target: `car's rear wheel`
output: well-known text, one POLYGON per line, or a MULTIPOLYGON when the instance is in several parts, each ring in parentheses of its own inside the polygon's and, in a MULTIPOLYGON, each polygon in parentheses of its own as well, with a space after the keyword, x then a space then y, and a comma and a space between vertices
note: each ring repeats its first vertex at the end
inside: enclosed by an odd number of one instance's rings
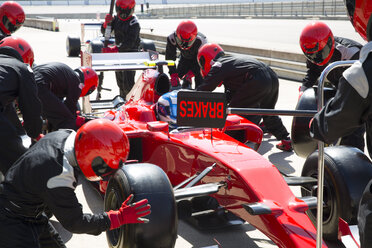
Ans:
POLYGON ((151 222, 144 224, 131 224, 125 225, 118 229, 106 232, 109 247, 118 248, 173 248, 177 237, 177 229, 178 221, 175 200, 172 187, 166 175, 158 166, 147 163, 125 164, 110 180, 105 194, 104 207, 106 212, 112 209, 118 209, 122 203, 130 194, 134 194, 133 202, 143 199, 148 199, 151 209, 151 214, 145 217, 151 222))
POLYGON ((66 47, 67 55, 70 57, 75 57, 79 56, 80 52, 81 46, 80 38, 78 37, 67 36, 66 41, 66 47))
MULTIPOLYGON (((367 184, 372 177, 372 164, 365 154, 356 148, 344 146, 335 146, 331 147, 326 147, 324 151, 324 201, 323 216, 323 236, 325 240, 335 241, 338 237, 338 226, 339 218, 341 218, 350 224, 356 224, 359 204, 363 192, 367 184)), ((318 150, 307 157, 303 167, 302 176, 318 177, 318 150)), ((317 185, 305 185, 301 190, 302 196, 317 196, 317 185)), ((316 226, 316 209, 307 211, 308 215, 316 226)))
POLYGON ((151 40, 145 39, 141 39, 140 44, 140 50, 143 51, 154 51, 154 52, 156 51, 156 47, 153 41, 151 40))

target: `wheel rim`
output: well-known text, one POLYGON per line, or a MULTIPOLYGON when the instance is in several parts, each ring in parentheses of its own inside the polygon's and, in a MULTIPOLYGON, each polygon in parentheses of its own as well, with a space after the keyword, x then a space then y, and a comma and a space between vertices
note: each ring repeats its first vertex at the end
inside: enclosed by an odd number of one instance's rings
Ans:
MULTIPOLYGON (((323 211, 323 226, 331 221, 333 215, 337 208, 337 206, 334 189, 333 189, 326 179, 324 182, 323 195, 323 200, 324 204, 323 211)), ((317 197, 318 190, 317 189, 317 185, 315 186, 310 187, 312 188, 306 188, 305 186, 305 195, 309 196, 313 196, 317 197)), ((315 220, 317 215, 317 210, 315 209, 311 209, 313 210, 309 210, 309 212, 313 217, 315 220)), ((316 178, 317 178, 318 174, 314 174, 310 176, 316 178)))
MULTIPOLYGON (((113 190, 111 190, 107 197, 107 207, 106 211, 119 209, 120 205, 118 201, 118 197, 116 192, 113 190)), ((121 230, 123 228, 118 228, 116 229, 107 231, 107 235, 109 242, 113 245, 111 246, 117 247, 119 243, 119 239, 121 230)))

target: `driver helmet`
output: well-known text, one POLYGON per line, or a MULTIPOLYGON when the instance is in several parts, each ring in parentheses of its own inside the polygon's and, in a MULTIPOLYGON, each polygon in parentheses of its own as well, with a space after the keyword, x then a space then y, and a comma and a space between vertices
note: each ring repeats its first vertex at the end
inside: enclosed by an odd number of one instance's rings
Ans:
POLYGON ((176 30, 176 39, 175 37, 177 44, 182 48, 180 49, 187 50, 191 48, 191 47, 194 43, 196 39, 197 35, 198 32, 197 27, 194 22, 193 22, 189 20, 185 21, 182 21, 178 26, 176 30))
POLYGON ((156 112, 159 120, 161 121, 168 122, 170 128, 177 128, 177 121, 176 123, 177 115, 177 95, 179 91, 180 90, 175 90, 170 92, 169 92, 162 95, 158 100, 156 104, 156 112))
POLYGON ((367 41, 371 41, 372 39, 372 20, 371 16, 372 10, 372 5, 370 1, 366 0, 344 0, 349 18, 356 31, 360 34, 363 39, 367 41))
POLYGON ((126 134, 118 125, 111 121, 106 119, 95 119, 84 124, 77 132, 75 139, 75 157, 80 169, 86 178, 91 181, 106 180, 111 175, 121 168, 128 156, 129 152, 129 142, 126 134))
POLYGON ((81 83, 79 85, 81 92, 80 97, 86 96, 90 94, 97 88, 98 84, 98 76, 96 72, 90 67, 86 66, 83 66, 76 69, 75 68, 75 72, 78 74, 81 83))
POLYGON ((207 43, 200 47, 198 53, 197 58, 200 68, 201 73, 203 77, 206 77, 210 70, 213 64, 213 60, 219 58, 219 57, 224 55, 224 51, 218 44, 214 43, 207 43))
POLYGON ((304 54, 307 58, 309 60, 313 63, 320 66, 327 64, 331 58, 333 54, 335 48, 335 44, 334 37, 330 28, 325 23, 321 22, 312 22, 305 26, 300 36, 300 46, 304 54))
POLYGON ((135 0, 117 0, 116 3, 115 7, 118 18, 122 20, 123 21, 127 20, 133 15, 135 8, 136 3, 135 0))
POLYGON ((28 64, 32 67, 34 60, 34 53, 32 48, 27 41, 26 41, 22 38, 13 36, 10 36, 6 37, 0 41, 0 47, 9 47, 13 48, 20 54, 22 58, 24 63, 28 64))
POLYGON ((14 32, 21 27, 25 20, 25 14, 23 9, 19 3, 12 1, 8 1, 3 3, 0 7, 0 28, 3 32, 4 34, 9 35, 14 32))

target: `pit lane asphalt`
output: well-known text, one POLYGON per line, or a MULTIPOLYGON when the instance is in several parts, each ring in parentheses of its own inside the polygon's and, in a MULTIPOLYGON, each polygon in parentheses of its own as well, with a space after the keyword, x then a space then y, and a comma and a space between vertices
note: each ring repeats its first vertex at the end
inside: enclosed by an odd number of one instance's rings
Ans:
MULTIPOLYGON (((195 20, 201 31, 207 30, 207 27, 211 27, 208 32, 204 32, 211 41, 229 42, 233 44, 250 44, 269 49, 280 47, 299 51, 298 42, 298 37, 303 26, 310 21, 300 20, 231 20, 227 19, 221 20, 203 20, 195 20), (275 36, 282 32, 280 38, 275 36), (257 40, 253 39, 256 34, 257 40)), ((175 248, 208 247, 217 247, 217 241, 224 248, 246 247, 253 248, 262 247, 269 248, 277 246, 259 231, 247 223, 230 228, 226 228, 222 230, 200 231, 180 220, 178 232, 179 233, 175 248)), ((64 62, 73 68, 80 66, 80 58, 66 57, 65 42, 67 34, 79 34, 80 30, 79 21, 65 20, 60 20, 60 32, 53 32, 23 27, 14 34, 24 38, 33 46, 35 54, 35 63, 39 64, 54 61, 64 62)), ((266 135, 258 152, 271 161, 280 170, 287 174, 300 175, 304 159, 296 156, 293 152, 283 152, 275 148, 276 140, 271 136, 266 135)), ((80 248, 84 247, 95 248, 107 247, 105 232, 98 236, 82 234, 72 234, 65 230, 58 222, 54 222, 68 248, 80 248)), ((101 197, 81 177, 76 192, 85 212, 97 213, 102 211, 103 207, 101 197)), ((276 109, 294 109, 298 95, 299 83, 280 79, 280 94, 276 109)), ((165 20, 139 20, 143 28, 154 28, 154 32, 166 35, 175 29, 180 20, 165 20)), ((331 28, 335 30, 335 34, 360 40, 348 21, 330 21, 331 28)), ((118 94, 115 78, 113 72, 106 72, 104 82, 104 87, 111 88, 112 92, 102 91, 103 98, 108 99, 118 94)), ((289 132, 291 128, 291 117, 281 117, 289 132)), ((295 195, 299 196, 299 189, 293 188, 295 195)), ((92 99, 96 98, 93 93, 92 99)), ((138 77, 141 72, 137 72, 138 77)), ((341 247, 337 245, 332 247, 341 247)))

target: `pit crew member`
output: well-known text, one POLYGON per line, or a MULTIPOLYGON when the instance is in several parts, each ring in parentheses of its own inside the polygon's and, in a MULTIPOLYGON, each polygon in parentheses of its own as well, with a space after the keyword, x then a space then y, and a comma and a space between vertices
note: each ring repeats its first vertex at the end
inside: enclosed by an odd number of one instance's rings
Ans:
MULTIPOLYGON (((102 34, 105 34, 106 27, 110 24, 114 33, 116 46, 112 47, 104 48, 102 52, 135 52, 139 51, 140 41, 140 30, 141 28, 137 18, 134 14, 135 6, 136 3, 135 0, 116 0, 115 8, 116 10, 116 15, 113 17, 109 14, 106 15, 105 20, 101 27, 102 34)), ((119 88, 121 97, 126 98, 126 96, 132 88, 135 82, 135 71, 126 71, 119 71, 115 72, 116 76, 117 84, 119 88)))
POLYGON ((177 57, 177 50, 181 51, 180 52, 180 58, 177 66, 168 66, 170 76, 171 88, 175 89, 179 88, 179 84, 180 79, 183 79, 182 88, 191 88, 192 79, 194 76, 195 87, 199 86, 202 81, 202 77, 200 73, 200 68, 197 61, 197 57, 198 49, 203 45, 207 43, 207 38, 203 34, 199 32, 195 23, 189 20, 186 20, 179 23, 177 27, 176 31, 172 32, 167 38, 167 42, 165 56, 165 60, 172 60, 176 61, 177 57))
MULTIPOLYGON (((278 78, 275 72, 267 65, 247 55, 226 55, 223 50, 218 44, 212 43, 207 43, 200 48, 197 57, 201 69, 201 73, 204 78, 203 83, 197 87, 197 91, 212 91, 222 84, 224 85, 229 107, 240 107, 255 108, 274 109, 278 98, 279 84, 278 78)), ((269 132, 273 134, 280 142, 275 147, 284 151, 292 151, 291 141, 288 133, 279 116, 260 116, 246 115, 245 118, 258 125, 262 117, 265 125, 269 132)))
MULTIPOLYGON (((307 59, 307 74, 303 80, 303 84, 300 88, 300 93, 306 89, 313 86, 317 81, 322 71, 332 62, 346 60, 354 60, 359 58, 360 49, 363 48, 361 44, 355 41, 348 39, 334 36, 329 26, 322 22, 311 22, 303 30, 300 36, 300 45, 303 52, 307 59)), ((364 141, 365 127, 361 126, 351 134, 341 138, 341 144, 356 147, 363 151, 365 146, 364 141)), ((340 67, 333 70, 328 74, 327 79, 331 84, 337 87, 338 81, 347 67, 340 67)))
POLYGON ((124 164, 129 152, 129 144, 127 136, 121 128, 111 121, 104 119, 97 119, 86 123, 77 132, 67 129, 61 129, 47 134, 24 154, 9 170, 2 185, 2 190, 0 194, 0 233, 1 247, 6 248, 22 247, 33 248, 39 247, 39 237, 46 229, 59 235, 43 213, 43 209, 47 207, 54 215, 64 228, 73 233, 84 233, 97 235, 104 231, 115 229, 125 224, 147 222, 143 217, 151 213, 147 198, 131 204, 132 195, 125 200, 119 209, 97 214, 84 214, 74 191, 77 185, 76 174, 81 172, 88 180, 95 181, 105 179, 117 171, 124 164))
POLYGON ((0 5, 0 40, 10 35, 20 28, 23 24, 25 20, 25 14, 23 9, 21 5, 18 3, 14 1, 7 1, 0 5))
MULTIPOLYGON (((362 125, 366 123, 367 133, 367 141, 370 158, 372 154, 371 146, 372 130, 372 115, 370 110, 372 105, 372 41, 372 30, 371 21, 372 5, 370 1, 366 0, 347 0, 345 1, 348 14, 355 29, 368 43, 361 49, 359 60, 352 65, 351 67, 344 71, 342 76, 339 81, 335 97, 331 99, 313 119, 310 124, 311 135, 315 138, 330 143, 341 137, 351 133, 362 125)), ((362 248, 372 247, 372 179, 366 187, 360 202, 358 217, 358 224, 360 239, 360 243, 362 248)))
MULTIPOLYGON (((22 141, 17 132, 16 128, 13 124, 3 112, 7 106, 17 100, 19 108, 23 117, 24 122, 23 127, 29 137, 33 139, 37 139, 41 133, 42 126, 41 111, 42 106, 37 94, 37 87, 34 79, 34 75, 30 66, 33 62, 33 51, 30 45, 24 39, 12 36, 9 36, 0 41, 0 131, 0 170, 4 175, 10 167, 26 150, 22 143, 22 141)), ((19 122, 18 116, 16 117, 19 122)))
POLYGON ((96 73, 92 68, 83 66, 74 70, 64 63, 56 62, 52 62, 50 63, 41 64, 33 67, 36 83, 38 87, 38 95, 43 105, 42 112, 43 117, 47 119, 49 125, 51 125, 51 130, 56 130, 62 128, 72 129, 77 130, 85 121, 83 117, 77 114, 78 101, 79 97, 86 96, 93 92, 97 88, 98 82, 98 77, 96 73))
MULTIPOLYGON (((25 19, 25 15, 24 11, 22 7, 19 3, 12 1, 7 1, 0 5, 0 40, 10 35, 20 28, 23 24, 25 19)), ((9 104, 3 109, 3 114, 7 116, 7 117, 13 124, 16 128, 19 135, 24 135, 26 134, 18 118, 17 112, 16 110, 15 103, 9 104)))

